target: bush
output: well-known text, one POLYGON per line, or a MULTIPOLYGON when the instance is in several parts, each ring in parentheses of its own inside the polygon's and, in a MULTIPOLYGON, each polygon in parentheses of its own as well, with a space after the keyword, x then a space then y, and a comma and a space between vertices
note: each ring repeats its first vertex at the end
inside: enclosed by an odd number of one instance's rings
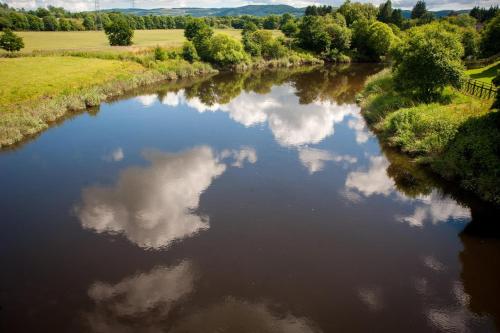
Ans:
POLYGON ((219 66, 224 67, 241 63, 249 59, 243 48, 242 44, 238 41, 226 35, 220 34, 216 35, 209 40, 208 49, 208 56, 210 62, 219 66))
POLYGON ((379 60, 381 56, 385 56, 389 51, 396 38, 391 28, 387 24, 380 22, 375 22, 370 25, 368 32, 368 40, 364 42, 366 42, 371 50, 373 55, 378 58, 379 60))
POLYGON ((198 54, 194 45, 191 41, 186 41, 183 45, 182 51, 182 55, 183 59, 192 63, 192 62, 197 61, 200 59, 198 54))
POLYGON ((481 44, 481 49, 484 56, 486 57, 500 53, 500 13, 499 13, 487 24, 482 33, 481 44))
POLYGON ((22 37, 20 37, 15 34, 10 30, 6 29, 0 38, 0 48, 10 52, 20 51, 24 47, 24 43, 22 37))
POLYGON ((277 59, 286 56, 288 52, 287 48, 283 45, 282 41, 273 37, 271 31, 262 30, 258 30, 253 32, 248 32, 244 34, 242 39, 245 51, 249 53, 252 56, 261 56, 266 59, 277 59))
POLYGON ((108 37, 110 45, 115 46, 127 46, 132 44, 132 39, 134 32, 125 18, 121 17, 117 17, 112 23, 105 26, 104 28, 105 32, 108 37))
POLYGON ((286 37, 293 37, 298 33, 299 29, 298 25, 292 20, 290 20, 281 26, 281 30, 286 37))
POLYGON ((167 59, 167 55, 165 51, 161 47, 157 46, 154 50, 154 56, 155 60, 160 61, 164 61, 167 59))
POLYGON ((423 26, 410 29, 405 37, 393 51, 394 60, 394 77, 396 89, 402 92, 413 94, 416 98, 428 102, 437 98, 444 88, 448 85, 459 87, 463 73, 463 68, 461 62, 461 58, 463 54, 463 48, 459 38, 456 34, 448 32, 434 24, 434 25, 423 26))

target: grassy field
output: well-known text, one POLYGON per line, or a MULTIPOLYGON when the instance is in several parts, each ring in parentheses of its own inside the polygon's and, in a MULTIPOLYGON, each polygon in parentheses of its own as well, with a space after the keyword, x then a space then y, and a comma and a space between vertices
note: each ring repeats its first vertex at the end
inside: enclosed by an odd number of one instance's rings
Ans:
POLYGON ((22 57, 24 58, 6 59, 0 58, 0 94, 0 110, 4 110, 8 105, 47 96, 69 92, 74 90, 104 83, 135 72, 140 72, 145 70, 140 64, 126 61, 93 59, 89 58, 63 57, 22 57))
MULTIPOLYGON (((149 47, 159 45, 163 47, 170 48, 180 47, 184 41, 184 30, 172 29, 170 30, 136 30, 134 36, 132 47, 110 47, 105 33, 101 31, 56 32, 16 32, 19 36, 23 37, 25 43, 25 47, 21 52, 28 53, 37 50, 45 50, 49 51, 58 50, 112 50, 121 51, 144 47, 149 47)), ((241 31, 234 29, 216 29, 215 32, 226 34, 238 39, 241 39, 241 31)), ((274 31, 274 35, 281 35, 281 31, 274 31)))
POLYGON ((473 69, 466 71, 466 74, 472 78, 487 83, 491 83, 493 79, 497 74, 498 71, 500 71, 500 61, 498 61, 488 66, 480 68, 474 69, 473 69))

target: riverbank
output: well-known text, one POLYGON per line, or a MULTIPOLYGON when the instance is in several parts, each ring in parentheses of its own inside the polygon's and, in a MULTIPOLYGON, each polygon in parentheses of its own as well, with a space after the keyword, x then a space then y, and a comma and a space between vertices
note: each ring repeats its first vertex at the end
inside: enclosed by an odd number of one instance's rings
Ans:
POLYGON ((500 205, 500 123, 500 116, 498 110, 490 110, 492 100, 482 100, 467 96, 448 88, 439 102, 430 104, 421 104, 399 94, 394 90, 391 72, 387 69, 369 78, 359 100, 364 115, 370 125, 384 142, 411 156, 419 163, 427 166, 443 178, 458 182, 461 187, 474 193, 486 201, 500 205))
MULTIPOLYGON (((162 61, 155 60, 153 48, 138 51, 122 53, 99 51, 49 51, 12 58, 0 58, 0 75, 3 79, 0 83, 0 148, 15 144, 26 138, 42 131, 68 113, 92 107, 139 87, 167 80, 174 80, 182 78, 202 77, 219 72, 209 64, 201 62, 190 63, 180 58, 177 50, 165 51, 167 59, 162 61)), ((268 61, 257 59, 230 69, 237 71, 266 68, 292 67, 322 63, 312 56, 292 54, 284 58, 268 61)))

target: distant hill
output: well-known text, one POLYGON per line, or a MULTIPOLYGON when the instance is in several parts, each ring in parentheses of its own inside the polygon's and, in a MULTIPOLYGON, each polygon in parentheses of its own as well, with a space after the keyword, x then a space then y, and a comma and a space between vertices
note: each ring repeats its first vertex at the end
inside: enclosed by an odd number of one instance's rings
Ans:
MULTIPOLYGON (((273 14, 277 15, 281 15, 285 13, 289 13, 296 16, 303 16, 306 8, 298 8, 287 5, 248 5, 243 7, 227 8, 167 8, 145 9, 130 8, 124 9, 111 9, 103 10, 103 12, 119 12, 127 14, 132 14, 141 16, 152 15, 159 15, 180 16, 189 15, 195 17, 218 16, 238 16, 242 15, 265 16, 273 14)), ((441 10, 439 11, 432 11, 436 17, 443 17, 448 15, 453 10, 441 10)), ((403 10, 403 16, 406 18, 410 18, 411 14, 411 10, 403 10)), ((457 13, 468 13, 470 10, 461 10, 457 13)))
POLYGON ((133 14, 141 16, 150 15, 166 15, 175 16, 190 15, 194 17, 217 16, 237 16, 242 15, 265 16, 273 14, 280 15, 287 13, 298 16, 302 16, 304 14, 305 8, 297 8, 286 5, 248 5, 246 6, 231 8, 167 8, 145 9, 128 8, 126 9, 113 9, 103 10, 103 12, 119 12, 129 14, 133 14))
MULTIPOLYGON (((441 10, 439 11, 431 11, 434 15, 436 17, 445 17, 449 15, 454 10, 441 10)), ((403 17, 408 18, 412 17, 411 16, 411 10, 403 10, 403 17)), ((465 13, 469 13, 469 10, 460 10, 455 12, 461 14, 465 13)))

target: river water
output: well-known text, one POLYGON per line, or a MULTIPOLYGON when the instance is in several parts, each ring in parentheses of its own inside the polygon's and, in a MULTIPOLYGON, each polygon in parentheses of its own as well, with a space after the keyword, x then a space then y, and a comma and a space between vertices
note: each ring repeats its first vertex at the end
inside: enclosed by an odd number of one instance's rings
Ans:
POLYGON ((500 331, 500 243, 490 229, 495 216, 488 207, 415 166, 409 160, 382 146, 365 123, 355 99, 367 76, 381 69, 375 66, 356 65, 321 69, 301 69, 220 75, 195 81, 182 81, 150 87, 64 121, 22 145, 0 153, 0 332, 443 332, 493 332, 500 331))

